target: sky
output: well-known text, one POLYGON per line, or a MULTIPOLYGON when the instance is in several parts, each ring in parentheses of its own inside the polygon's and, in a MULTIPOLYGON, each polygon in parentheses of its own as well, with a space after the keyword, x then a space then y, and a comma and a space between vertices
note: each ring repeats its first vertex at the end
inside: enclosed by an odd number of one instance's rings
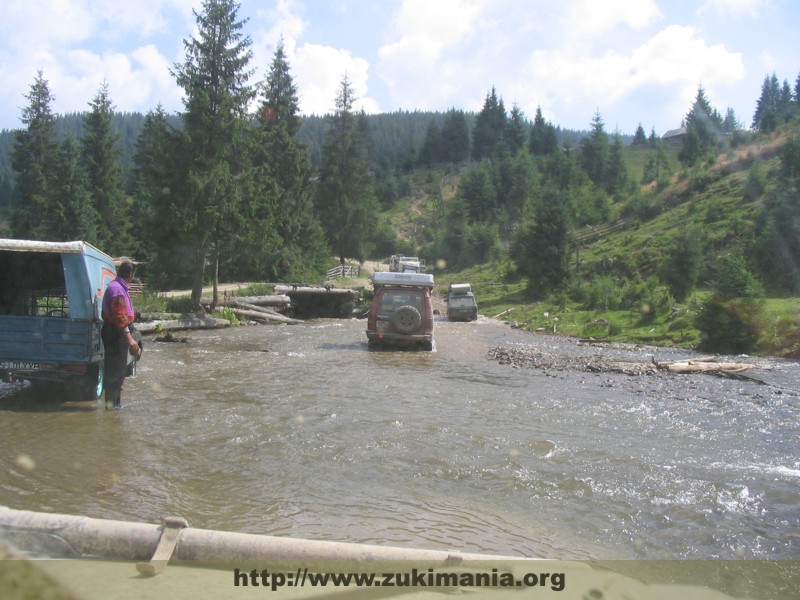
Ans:
MULTIPOLYGON (((792 0, 239 0, 239 18, 247 20, 243 31, 252 40, 254 83, 265 79, 278 42, 282 38, 303 114, 331 114, 338 88, 346 75, 356 95, 355 109, 371 113, 461 110, 479 112, 493 87, 509 112, 515 105, 531 120, 539 106, 546 120, 565 129, 588 129, 598 113, 608 132, 634 133, 638 125, 659 135, 680 125, 701 85, 712 105, 724 115, 728 108, 749 128, 764 78, 774 73, 793 87, 800 72, 800 1, 792 0)), ((17 129, 32 85, 40 69, 54 99, 50 107, 56 114, 87 111, 104 83, 116 111, 147 113, 160 105, 169 113, 182 111, 182 93, 170 71, 185 60, 184 42, 196 35, 195 11, 202 12, 202 0, 0 0, 0 129, 17 129)))

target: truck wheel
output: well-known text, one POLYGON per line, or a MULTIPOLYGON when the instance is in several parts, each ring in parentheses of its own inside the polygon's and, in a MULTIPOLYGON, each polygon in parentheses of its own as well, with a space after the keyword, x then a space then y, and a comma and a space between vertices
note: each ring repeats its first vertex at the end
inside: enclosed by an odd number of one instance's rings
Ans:
POLYGON ((83 377, 81 388, 82 395, 89 399, 96 400, 102 398, 104 390, 104 366, 101 361, 100 363, 89 366, 86 373, 83 377))
POLYGON ((412 333, 421 323, 421 316, 419 312, 415 307, 409 305, 405 305, 398 308, 391 317, 391 324, 400 332, 406 334, 412 333))

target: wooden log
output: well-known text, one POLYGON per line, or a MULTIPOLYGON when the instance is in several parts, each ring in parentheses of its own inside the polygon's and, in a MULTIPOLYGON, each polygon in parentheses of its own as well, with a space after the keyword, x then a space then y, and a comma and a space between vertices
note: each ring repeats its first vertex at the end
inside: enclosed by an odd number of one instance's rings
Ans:
POLYGON ((733 362, 717 362, 688 360, 669 363, 662 363, 660 367, 674 373, 711 373, 715 372, 736 373, 755 368, 753 364, 733 362))
POLYGON ((284 316, 277 313, 272 313, 264 311, 256 311, 237 308, 231 308, 231 311, 238 316, 242 316, 257 321, 266 322, 275 321, 290 324, 301 324, 303 321, 284 316))
POLYGON ((262 296, 254 296, 240 297, 236 296, 232 298, 233 302, 262 306, 276 306, 281 307, 289 305, 291 302, 290 296, 283 294, 278 295, 262 296))
MULTIPOLYGON (((286 295, 258 296, 248 297, 231 296, 225 295, 221 295, 218 299, 217 306, 228 306, 242 301, 250 304, 257 305, 283 307, 288 306, 291 302, 291 298, 286 295)), ((204 296, 201 300, 201 305, 207 306, 212 304, 212 298, 204 296)))
POLYGON ((277 293, 291 295, 292 293, 317 294, 336 294, 358 296, 358 291, 347 288, 335 288, 327 286, 323 287, 301 286, 297 286, 279 284, 273 289, 277 293))
POLYGON ((246 310, 252 310, 252 311, 275 315, 279 313, 273 309, 267 308, 253 304, 245 302, 238 302, 238 301, 233 304, 234 307, 239 308, 246 310))
POLYGON ((220 319, 209 317, 195 316, 193 317, 183 317, 179 319, 169 320, 158 320, 142 323, 135 323, 136 329, 142 333, 150 333, 164 331, 170 331, 190 329, 210 329, 230 326, 230 322, 226 319, 220 319))

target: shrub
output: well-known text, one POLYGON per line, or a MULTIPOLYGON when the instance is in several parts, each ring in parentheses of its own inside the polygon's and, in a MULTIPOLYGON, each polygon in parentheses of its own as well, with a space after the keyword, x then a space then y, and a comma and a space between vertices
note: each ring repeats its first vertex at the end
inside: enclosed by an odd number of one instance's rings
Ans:
POLYGON ((745 354, 753 352, 756 348, 758 337, 757 324, 760 308, 758 303, 750 299, 743 299, 725 300, 717 296, 712 296, 703 305, 694 323, 701 332, 701 350, 730 354, 745 354))

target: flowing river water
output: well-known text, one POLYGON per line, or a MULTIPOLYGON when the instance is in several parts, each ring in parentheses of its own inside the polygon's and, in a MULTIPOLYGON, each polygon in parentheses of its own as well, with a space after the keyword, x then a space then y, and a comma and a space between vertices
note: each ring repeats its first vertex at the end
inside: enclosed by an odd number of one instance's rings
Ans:
POLYGON ((437 322, 435 352, 369 351, 362 320, 322 320, 287 326, 250 326, 184 333, 190 343, 163 343, 148 339, 137 377, 125 382, 123 411, 104 410, 102 403, 67 400, 55 393, 41 398, 25 384, 0 384, 0 504, 13 508, 157 523, 166 515, 184 516, 193 527, 318 539, 554 558, 599 559, 800 559, 800 372, 796 362, 748 358, 759 367, 749 374, 767 384, 701 375, 588 373, 574 370, 515 368, 488 358, 490 348, 531 348, 565 357, 601 355, 621 360, 662 361, 690 356, 688 351, 657 348, 604 348, 580 345, 577 340, 522 332, 486 318, 473 323, 437 322))

